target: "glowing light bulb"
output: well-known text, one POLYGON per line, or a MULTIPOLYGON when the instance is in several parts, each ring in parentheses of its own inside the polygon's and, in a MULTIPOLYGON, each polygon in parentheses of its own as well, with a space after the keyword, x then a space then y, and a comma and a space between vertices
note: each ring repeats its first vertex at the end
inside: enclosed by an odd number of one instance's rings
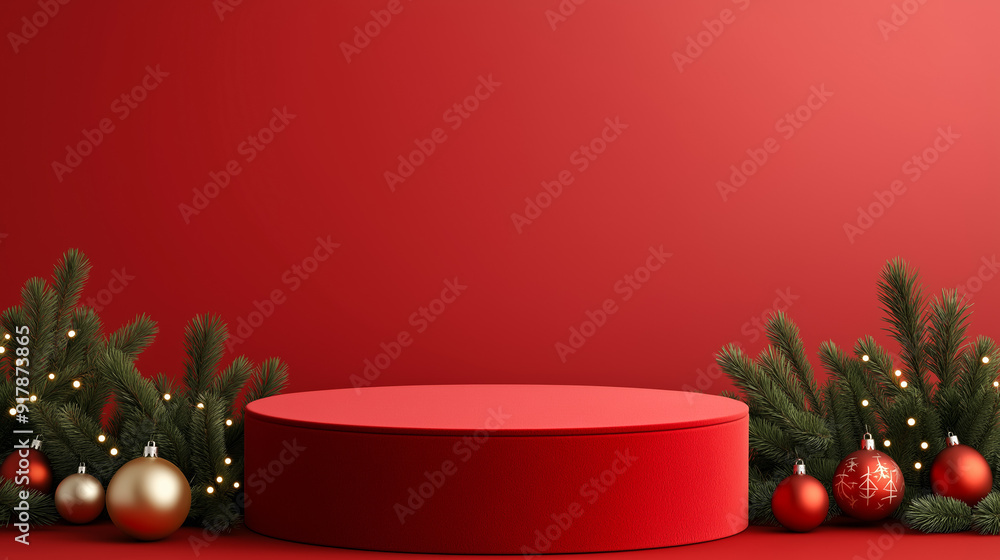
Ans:
POLYGON ((98 441, 102 443, 106 441, 106 436, 103 434, 99 434, 99 435, 97 438, 98 441))
POLYGON ((922 464, 919 462, 915 462, 914 467, 916 470, 920 470, 922 468, 922 464))
POLYGON ((79 380, 74 380, 72 384, 73 388, 78 389, 80 388, 82 384, 81 383, 79 380))
POLYGON ((916 422, 914 418, 910 417, 912 418, 908 418, 907 423, 911 427, 915 425, 916 422))
POLYGON ((74 338, 77 334, 77 333, 75 330, 71 329, 67 332, 67 336, 70 338, 74 338))
POLYGON ((216 479, 217 483, 222 483, 223 481, 223 477, 221 476, 217 476, 216 479))
POLYGON ((929 445, 926 441, 925 442, 921 442, 920 447, 924 450, 928 449, 929 445))
POLYGON ((29 397, 29 401, 32 402, 38 401, 37 400, 37 396, 35 395, 30 395, 29 397))
POLYGON ((9 333, 5 333, 4 336, 4 340, 10 340, 11 336, 9 333))
POLYGON ((908 384, 907 381, 903 380, 905 381, 901 381, 900 386, 902 388, 907 388, 908 384))
POLYGON ((889 439, 885 439, 887 440, 884 440, 883 444, 885 447, 889 447, 891 446, 891 442, 889 439))
POLYGON ((862 361, 867 362, 870 360, 870 357, 866 354, 861 357, 862 361))
POLYGON ((1000 381, 994 381, 993 384, 994 387, 1000 387, 1000 381))
POLYGON ((902 375, 902 371, 898 369, 894 371, 895 376, 899 377, 902 375))
POLYGON ((869 401, 866 399, 865 399, 861 401, 861 405, 864 407, 870 406, 869 405, 869 401))
POLYGON ((5 348, 2 346, 0 346, 0 354, 3 354, 5 352, 5 348))
POLYGON ((983 356, 982 359, 982 363, 984 364, 988 364, 990 360, 991 359, 987 356, 983 356))
POLYGON ((232 463, 232 459, 230 457, 226 457, 224 461, 224 462, 226 465, 230 465, 232 463))
POLYGON ((48 375, 48 379, 50 380, 54 380, 56 376, 55 375, 54 373, 49 373, 48 375))
POLYGON ((9 409, 9 413, 11 416, 15 416, 17 413, 17 412, 16 408, 11 408, 9 409))
POLYGON ((118 453, 118 452, 117 448, 111 448, 110 453, 112 456, 116 456, 118 453))
POLYGON ((210 486, 209 485, 206 489, 206 491, 209 495, 210 494, 214 493, 214 487, 210 486))
POLYGON ((163 395, 163 399, 167 401, 168 401, 171 399, 171 395, 170 393, 166 393, 163 395))
POLYGON ((203 409, 204 407, 204 403, 199 402, 196 406, 198 407, 196 408, 203 409))
POLYGON ((228 426, 232 426, 233 424, 233 423, 232 419, 228 419, 225 421, 225 425, 228 426))
POLYGON ((238 489, 240 487, 240 483, 238 482, 234 482, 233 485, 233 487, 238 489))

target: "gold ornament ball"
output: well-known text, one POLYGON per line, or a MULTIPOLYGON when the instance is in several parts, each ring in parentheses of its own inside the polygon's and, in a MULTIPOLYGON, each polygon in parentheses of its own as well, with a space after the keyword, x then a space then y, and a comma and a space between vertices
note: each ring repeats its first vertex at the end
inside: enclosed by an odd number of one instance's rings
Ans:
POLYGON ((64 519, 72 523, 79 524, 89 523, 98 517, 105 507, 105 489, 96 478, 88 474, 82 473, 77 473, 68 476, 58 485, 54 497, 55 505, 58 512, 64 519))
POLYGON ((155 457, 141 457, 129 461, 116 472, 109 484, 107 491, 107 507, 109 515, 116 526, 131 537, 141 540, 158 540, 171 534, 181 526, 189 513, 191 500, 190 486, 183 474, 174 464, 164 459, 155 457))

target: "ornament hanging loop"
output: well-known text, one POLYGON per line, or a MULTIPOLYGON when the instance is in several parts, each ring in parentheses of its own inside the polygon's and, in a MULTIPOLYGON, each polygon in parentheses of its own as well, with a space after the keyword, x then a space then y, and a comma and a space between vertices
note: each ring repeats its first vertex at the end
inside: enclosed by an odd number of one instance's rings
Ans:
POLYGON ((85 474, 86 472, 86 466, 85 462, 81 462, 78 467, 78 474, 85 474))
POLYGON ((793 474, 802 475, 806 474, 806 468, 803 460, 800 458, 794 462, 793 469, 793 474))
POLYGON ((949 431, 947 435, 947 439, 946 441, 948 448, 959 444, 958 437, 949 431))
POLYGON ((861 443, 861 450, 874 450, 875 444, 874 446, 874 441, 872 435, 866 431, 863 436, 861 443))
POLYGON ((153 458, 157 457, 157 447, 154 441, 150 440, 144 448, 143 457, 153 457, 153 458))

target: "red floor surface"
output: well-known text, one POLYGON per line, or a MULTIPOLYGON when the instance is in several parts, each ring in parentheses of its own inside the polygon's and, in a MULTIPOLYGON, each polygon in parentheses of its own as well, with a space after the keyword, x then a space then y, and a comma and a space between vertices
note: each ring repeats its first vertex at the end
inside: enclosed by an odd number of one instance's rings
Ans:
MULTIPOLYGON (((808 560, 836 559, 847 560, 864 559, 868 560, 919 559, 979 553, 984 558, 994 558, 1000 542, 1000 537, 986 537, 971 533, 944 535, 902 534, 897 531, 898 525, 890 521, 889 526, 825 526, 807 534, 792 534, 776 528, 753 527, 733 537, 695 545, 627 552, 580 555, 555 555, 550 557, 559 560, 578 558, 617 560, 635 560, 713 558, 808 560)), ((457 559, 466 557, 382 553, 329 548, 281 541, 259 535, 245 528, 238 529, 199 549, 191 544, 203 534, 198 529, 185 527, 165 540, 149 543, 130 541, 108 521, 104 520, 88 526, 59 525, 31 530, 29 547, 14 543, 15 532, 9 528, 0 530, 0 554, 5 560, 28 559, 133 559, 239 558, 243 559, 316 558, 347 560, 365 560, 437 558, 457 559)), ((508 556, 518 560, 522 556, 508 556)))

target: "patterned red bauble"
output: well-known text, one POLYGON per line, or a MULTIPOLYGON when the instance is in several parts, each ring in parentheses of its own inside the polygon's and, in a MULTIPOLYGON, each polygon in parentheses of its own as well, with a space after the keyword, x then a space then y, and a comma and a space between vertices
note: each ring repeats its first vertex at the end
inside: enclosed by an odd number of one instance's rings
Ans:
POLYGON ((868 521, 880 520, 890 515, 901 505, 905 484, 898 465, 887 455, 874 449, 874 442, 871 435, 866 432, 862 441, 862 448, 846 456, 838 465, 833 480, 833 492, 835 501, 844 513, 855 518, 868 521))
POLYGON ((806 474, 804 462, 797 460, 793 468, 793 474, 780 482, 772 495, 771 504, 772 512, 781 525, 792 531, 805 532, 814 529, 824 521, 828 513, 829 507, 829 499, 826 489, 816 478, 806 474))
POLYGON ((53 475, 50 463, 45 455, 40 451, 41 441, 36 438, 32 442, 30 447, 15 447, 14 451, 5 459, 0 467, 0 477, 12 481, 18 486, 48 494, 52 490, 53 475))
POLYGON ((949 432, 946 448, 937 455, 930 472, 931 487, 935 494, 954 498, 962 501, 973 507, 992 490, 993 476, 989 465, 983 456, 972 447, 958 443, 958 437, 949 432))

